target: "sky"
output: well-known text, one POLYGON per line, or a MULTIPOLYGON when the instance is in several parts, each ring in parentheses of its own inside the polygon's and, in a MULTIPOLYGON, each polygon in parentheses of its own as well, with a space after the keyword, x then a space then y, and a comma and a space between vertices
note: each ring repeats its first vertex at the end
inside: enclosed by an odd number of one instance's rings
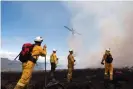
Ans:
MULTIPOLYGON (((69 27, 71 26, 70 23, 71 14, 68 9, 64 6, 64 2, 59 2, 61 1, 55 2, 57 1, 47 2, 38 2, 34 1, 30 2, 24 1, 18 2, 20 1, 12 1, 14 2, 8 1, 1 3, 1 21, 2 25, 1 30, 2 35, 1 38, 2 38, 1 45, 1 50, 0 52, 2 56, 3 57, 10 58, 8 59, 13 60, 21 50, 21 47, 24 43, 29 42, 34 43, 34 38, 37 36, 42 36, 44 40, 42 44, 42 47, 45 43, 47 46, 48 55, 47 58, 47 62, 49 62, 49 57, 52 52, 53 49, 57 49, 57 56, 58 56, 60 60, 60 64, 58 65, 65 63, 66 65, 67 60, 66 59, 68 54, 68 50, 71 48, 68 45, 68 35, 72 34, 63 26, 67 26, 69 27)), ((44 62, 44 58, 40 56, 40 60, 37 61, 41 62, 44 62)))
POLYGON ((61 55, 64 49, 65 52, 66 51, 69 49, 65 49, 68 47, 66 41, 65 41, 69 32, 62 26, 66 25, 69 26, 70 17, 70 13, 65 8, 62 4, 61 2, 28 2, 22 1, 24 2, 2 2, 2 49, 12 51, 19 52, 21 47, 24 42, 33 42, 34 38, 37 36, 41 36, 45 39, 44 40, 43 44, 46 44, 48 48, 48 51, 52 51, 53 48, 61 50, 59 52, 61 55))
POLYGON ((111 49, 111 53, 113 57, 114 61, 113 62, 113 67, 122 68, 120 67, 129 66, 133 66, 133 60, 132 62, 133 56, 133 52, 132 48, 133 42, 133 29, 132 31, 133 25, 133 16, 132 18, 133 12, 133 2, 127 1, 129 2, 121 1, 95 1, 84 1, 80 2, 68 2, 67 5, 68 9, 69 7, 70 12, 74 14, 74 15, 71 19, 71 23, 72 27, 76 29, 76 31, 77 31, 84 35, 82 37, 78 36, 74 38, 72 36, 69 44, 70 46, 74 48, 75 51, 78 52, 79 64, 77 65, 83 68, 96 68, 103 67, 100 63, 104 53, 107 48, 109 48, 111 49))
POLYGON ((71 47, 74 51, 76 56, 76 68, 100 67, 104 67, 100 63, 106 48, 111 48, 111 52, 115 60, 113 65, 116 67, 121 67, 127 65, 132 66, 133 64, 132 58, 133 52, 132 48, 133 42, 133 35, 132 26, 133 2, 101 2, 94 2, 88 1, 72 2, 54 1, 50 2, 46 1, 39 2, 35 1, 29 2, 24 1, 20 2, 14 1, 16 2, 1 2, 1 17, 2 31, 1 29, 2 35, 2 48, 1 52, 5 57, 7 56, 11 59, 13 59, 21 49, 22 44, 26 42, 32 42, 36 36, 41 36, 44 38, 44 42, 42 44, 47 44, 48 55, 52 54, 51 53, 53 48, 57 49, 57 55, 61 58, 60 63, 66 66, 68 61, 66 60, 68 53, 68 51, 71 47), (72 35, 68 30, 63 27, 67 26, 74 29, 83 35, 72 35))

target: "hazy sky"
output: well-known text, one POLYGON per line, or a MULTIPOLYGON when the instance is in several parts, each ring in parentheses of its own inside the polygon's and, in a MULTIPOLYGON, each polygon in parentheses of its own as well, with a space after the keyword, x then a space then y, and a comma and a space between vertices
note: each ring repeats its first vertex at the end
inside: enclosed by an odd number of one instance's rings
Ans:
MULTIPOLYGON (((21 2, 14 1, 12 2, 2 2, 1 4, 2 8, 1 6, 2 32, 2 43, 1 45, 2 49, 0 53, 2 54, 2 57, 6 57, 12 60, 14 59, 21 49, 22 44, 26 42, 30 42, 33 43, 36 36, 42 36, 44 39, 42 45, 46 44, 47 46, 48 55, 47 59, 49 59, 49 55, 52 53, 52 49, 54 48, 57 49, 57 55, 59 56, 60 60, 60 64, 66 63, 68 61, 66 60, 69 48, 68 43, 68 35, 71 34, 68 30, 64 28, 65 25, 70 27, 71 26, 70 23, 71 14, 67 8, 65 6, 63 2, 45 2, 32 2, 23 1, 21 2)), ((39 60, 40 62, 44 62, 43 58, 39 58, 43 60, 39 60)))
POLYGON ((24 2, 2 2, 2 14, 1 12, 2 18, 2 49, 1 53, 6 52, 7 54, 10 52, 19 52, 23 43, 28 42, 32 42, 36 36, 43 36, 44 40, 43 44, 47 44, 48 54, 49 56, 53 48, 58 49, 57 54, 61 59, 60 63, 64 63, 66 65, 67 60, 66 59, 68 52, 69 48, 73 48, 76 53, 77 61, 77 65, 79 68, 94 67, 102 67, 100 64, 103 54, 106 48, 111 48, 111 52, 115 60, 113 65, 116 67, 120 67, 126 65, 133 65, 133 61, 132 60, 133 56, 133 52, 132 48, 133 42, 132 20, 133 10, 133 2, 96 2, 52 2, 28 2, 22 1, 24 2), (63 27, 64 25, 72 27, 77 31, 83 35, 79 36, 77 35, 73 37, 70 32, 63 27))
POLYGON ((61 2, 28 2, 22 1, 24 2, 2 2, 2 48, 3 50, 7 50, 13 52, 19 52, 21 47, 24 42, 33 42, 34 38, 37 36, 41 36, 45 39, 44 40, 43 44, 47 44, 48 50, 49 51, 51 52, 53 48, 54 48, 60 51, 58 52, 61 56, 65 51, 68 51, 67 38, 69 31, 68 31, 62 26, 66 25, 69 26, 71 14, 68 11, 63 5, 61 2))

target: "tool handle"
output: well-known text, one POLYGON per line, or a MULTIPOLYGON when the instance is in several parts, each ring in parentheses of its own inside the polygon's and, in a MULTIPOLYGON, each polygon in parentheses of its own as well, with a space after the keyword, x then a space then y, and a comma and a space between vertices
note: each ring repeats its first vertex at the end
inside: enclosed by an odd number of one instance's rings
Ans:
POLYGON ((46 87, 46 76, 47 78, 46 71, 46 55, 45 58, 45 89, 46 87))
POLYGON ((19 57, 17 56, 20 56, 20 53, 19 53, 14 60, 15 60, 19 57))

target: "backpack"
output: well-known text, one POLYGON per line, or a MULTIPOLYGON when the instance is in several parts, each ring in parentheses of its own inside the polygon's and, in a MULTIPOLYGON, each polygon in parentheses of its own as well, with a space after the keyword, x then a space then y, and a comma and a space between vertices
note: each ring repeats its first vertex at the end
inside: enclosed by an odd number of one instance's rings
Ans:
POLYGON ((32 50, 34 46, 34 44, 29 43, 25 43, 24 45, 23 43, 22 49, 19 55, 19 60, 23 63, 29 61, 27 60, 31 60, 32 56, 31 55, 32 50))
POLYGON ((108 56, 107 54, 107 57, 105 61, 108 63, 112 63, 113 59, 110 53, 108 56))

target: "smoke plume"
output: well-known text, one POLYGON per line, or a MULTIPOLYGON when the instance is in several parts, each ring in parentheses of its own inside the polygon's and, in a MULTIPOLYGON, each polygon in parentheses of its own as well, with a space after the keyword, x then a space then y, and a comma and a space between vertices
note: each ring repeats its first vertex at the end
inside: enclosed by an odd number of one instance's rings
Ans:
POLYGON ((98 2, 92 1, 94 2, 86 1, 88 2, 83 2, 79 1, 81 2, 67 2, 66 6, 71 13, 72 15, 71 22, 71 26, 78 32, 82 34, 81 36, 79 35, 69 36, 68 40, 69 46, 69 47, 75 49, 73 50, 77 53, 78 61, 78 67, 83 68, 92 67, 90 68, 102 67, 102 65, 100 63, 106 48, 110 48, 111 50, 112 55, 114 59, 113 63, 114 65, 114 67, 124 67, 125 65, 129 66, 133 66, 133 18, 133 2, 105 2, 99 1, 101 2, 96 1, 98 2))

